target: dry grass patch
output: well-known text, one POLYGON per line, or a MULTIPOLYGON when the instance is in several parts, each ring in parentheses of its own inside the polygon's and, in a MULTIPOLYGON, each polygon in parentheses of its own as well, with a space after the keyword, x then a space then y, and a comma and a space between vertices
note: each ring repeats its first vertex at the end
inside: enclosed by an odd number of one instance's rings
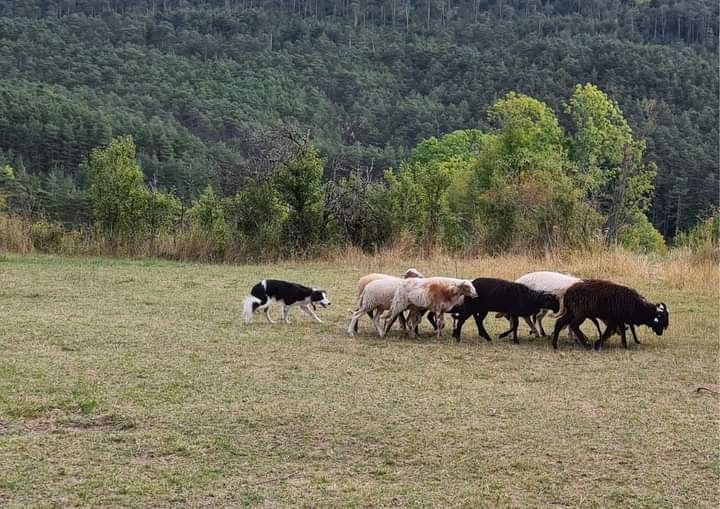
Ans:
MULTIPOLYGON (((540 260, 516 257, 456 261, 450 258, 404 259, 398 254, 373 258, 354 253, 337 262, 288 262, 273 266, 212 266, 163 262, 4 256, 0 262, 0 450, 0 503, 8 508, 35 505, 176 506, 498 506, 716 506, 719 476, 718 395, 695 388, 718 386, 718 269, 676 260, 634 258, 624 254, 540 260), (523 325, 520 346, 507 341, 484 342, 467 326, 462 343, 438 342, 427 337, 412 342, 396 332, 383 341, 373 336, 368 319, 361 320, 359 337, 348 339, 344 332, 356 299, 356 278, 369 271, 400 273, 412 265, 427 274, 516 277, 529 270, 553 268, 588 277, 606 277, 635 286, 651 299, 667 301, 671 312, 669 332, 658 339, 646 328, 639 329, 642 345, 623 351, 616 337, 602 353, 586 352, 565 341, 555 353, 548 340, 529 339, 523 325), (326 323, 317 325, 294 309, 291 325, 268 325, 259 315, 249 327, 241 324, 242 298, 258 279, 271 276, 322 286, 329 291, 334 306, 319 312, 326 323)), ((488 318, 488 329, 495 338, 506 322, 488 318)))

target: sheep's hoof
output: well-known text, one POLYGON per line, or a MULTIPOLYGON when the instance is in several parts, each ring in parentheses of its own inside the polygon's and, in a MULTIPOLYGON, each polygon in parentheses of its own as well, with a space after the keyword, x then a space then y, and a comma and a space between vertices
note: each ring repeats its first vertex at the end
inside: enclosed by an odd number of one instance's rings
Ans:
POLYGON ((601 347, 601 344, 599 340, 597 340, 594 344, 594 349, 597 351, 599 351, 601 347))

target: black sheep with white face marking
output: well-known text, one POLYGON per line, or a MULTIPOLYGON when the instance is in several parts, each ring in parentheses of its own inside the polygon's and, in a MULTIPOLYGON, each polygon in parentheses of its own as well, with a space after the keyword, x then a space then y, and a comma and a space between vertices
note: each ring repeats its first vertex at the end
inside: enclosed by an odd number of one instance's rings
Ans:
POLYGON ((585 280, 571 286, 565 294, 563 301, 563 313, 556 323, 553 339, 553 346, 557 348, 559 332, 566 326, 570 327, 587 347, 591 346, 578 326, 586 319, 602 319, 607 325, 606 330, 595 343, 595 349, 599 349, 605 340, 616 331, 620 332, 623 346, 627 348, 625 333, 626 326, 647 325, 659 336, 669 327, 669 310, 665 303, 654 304, 648 301, 634 289, 604 280, 585 280))

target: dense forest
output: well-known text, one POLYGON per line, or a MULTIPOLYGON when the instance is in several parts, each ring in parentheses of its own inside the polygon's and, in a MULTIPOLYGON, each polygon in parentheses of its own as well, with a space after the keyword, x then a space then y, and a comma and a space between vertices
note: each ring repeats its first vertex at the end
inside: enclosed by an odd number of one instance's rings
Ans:
MULTIPOLYGON (((295 167, 308 158, 322 165, 326 224, 329 210, 344 223, 350 240, 367 243, 353 226, 354 199, 380 181, 397 190, 410 175, 423 179, 416 167, 438 157, 422 160, 429 138, 453 144, 452 132, 466 133, 460 151, 473 154, 474 165, 498 171, 504 161, 520 175, 525 168, 500 146, 511 142, 515 107, 537 116, 537 125, 558 133, 557 140, 544 140, 547 157, 528 161, 551 176, 553 164, 573 181, 612 231, 615 208, 601 198, 618 192, 601 188, 618 177, 608 177, 584 188, 574 173, 600 167, 600 148, 582 149, 583 136, 591 134, 576 101, 591 101, 594 88, 579 98, 576 84, 594 83, 601 94, 617 140, 627 140, 626 151, 612 155, 608 147, 602 148, 608 167, 629 168, 626 182, 639 187, 637 199, 623 208, 626 219, 643 213, 667 240, 702 221, 718 205, 718 35, 718 3, 714 0, 338 0, 0 0, 0 165, 12 166, 15 193, 22 186, 22 198, 8 201, 17 209, 67 224, 87 224, 99 213, 92 205, 90 152, 124 135, 133 136, 124 149, 138 161, 148 188, 169 193, 182 206, 223 197, 238 206, 238 197, 266 181, 278 182, 273 164, 287 147, 288 138, 278 141, 278 131, 302 134, 295 167), (490 151, 498 156, 491 164, 478 154, 490 151)), ((419 228, 448 232, 472 221, 471 215, 447 206, 454 219, 428 217, 419 228)), ((463 194, 460 199, 482 201, 482 195, 463 194)))

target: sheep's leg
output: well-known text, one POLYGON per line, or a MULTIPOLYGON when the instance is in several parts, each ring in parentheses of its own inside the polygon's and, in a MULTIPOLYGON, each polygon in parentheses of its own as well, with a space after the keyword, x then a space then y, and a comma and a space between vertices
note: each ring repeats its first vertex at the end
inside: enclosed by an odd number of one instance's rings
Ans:
POLYGON ((422 319, 426 312, 426 310, 422 309, 417 309, 415 310, 416 316, 416 320, 413 325, 413 330, 415 335, 419 335, 419 325, 422 321, 422 319))
POLYGON ((405 309, 402 304, 401 304, 393 298, 393 302, 390 310, 391 312, 389 320, 386 321, 383 333, 381 337, 388 333, 389 329, 398 317, 398 316, 402 314, 405 309))
MULTIPOLYGON (((511 315, 505 315, 506 320, 507 318, 508 324, 508 326, 511 328, 508 330, 511 330, 512 326, 512 319, 511 315)), ((502 335, 498 337, 503 337, 502 335)))
POLYGON ((490 336, 484 327, 483 321, 487 315, 487 312, 483 312, 481 313, 477 313, 473 315, 478 331, 479 336, 484 338, 488 341, 492 341, 490 336))
POLYGON ((466 320, 470 317, 470 313, 462 312, 459 316, 456 322, 453 333, 453 337, 459 342, 461 339, 461 331, 464 324, 466 320))
POLYGON ((417 309, 411 308, 408 314, 407 323, 407 331, 409 336, 414 338, 417 334, 417 328, 421 314, 420 316, 417 309))
POLYGON ((626 327, 624 323, 621 323, 619 327, 621 339, 621 343, 624 348, 628 350, 628 347, 626 335, 626 327))
POLYGON ((383 338, 384 334, 383 328, 380 322, 381 317, 382 313, 380 310, 377 310, 374 315, 372 321, 379 336, 383 338))
POLYGON ((400 322, 400 327, 401 325, 402 330, 407 330, 407 320, 403 312, 398 315, 397 318, 400 322))
MULTIPOLYGON (((358 332, 359 319, 355 321, 354 330, 356 332, 358 332)), ((371 320, 372 320, 374 316, 372 310, 366 313, 371 320)))
POLYGON ((427 321, 431 323, 433 330, 436 330, 438 326, 437 327, 437 322, 435 313, 431 312, 430 311, 427 315, 427 321))
POLYGON ((633 337, 635 343, 637 344, 641 344, 642 343, 638 340, 635 329, 633 324, 628 324, 629 327, 633 337))
POLYGON ((570 328, 573 332, 575 336, 577 343, 578 341, 586 348, 590 348, 591 346, 589 342, 583 332, 581 331, 580 326, 584 320, 584 318, 573 319, 570 323, 570 328))
POLYGON ((360 317, 365 313, 360 307, 358 309, 354 311, 347 331, 348 335, 352 337, 357 330, 358 321, 360 317))
POLYGON ((598 320, 595 318, 590 318, 591 322, 592 321, 596 328, 598 333, 598 337, 600 337, 602 334, 600 326, 598 320))
POLYGON ((437 338, 439 341, 442 337, 442 330, 444 326, 444 313, 436 313, 437 323, 437 338))
POLYGON ((386 315, 385 324, 386 331, 387 330, 389 330, 398 318, 397 316, 391 319, 389 315, 386 315))
POLYGON ((499 335, 499 340, 507 336, 512 333, 514 334, 514 342, 517 342, 517 328, 519 324, 519 318, 515 315, 510 315, 508 319, 510 320, 510 328, 504 332, 499 335))
POLYGON ((568 312, 559 318, 556 322, 553 334, 553 339, 552 343, 555 350, 557 350, 558 346, 559 333, 572 321, 572 317, 568 312))
POLYGON ((599 351, 602 346, 603 342, 613 334, 617 327, 616 323, 609 322, 606 329, 596 342, 594 344, 595 351, 599 351))
POLYGON ((507 330, 499 334, 499 339, 503 339, 504 338, 511 333, 512 333, 513 329, 513 324, 512 317, 509 318, 510 324, 510 328, 507 330))
POLYGON ((531 318, 533 318, 532 317, 527 317, 523 317, 524 320, 528 326, 531 334, 539 335, 536 327, 531 318))
POLYGON ((548 311, 544 309, 543 308, 535 317, 535 323, 537 330, 539 330, 541 338, 542 337, 546 337, 547 335, 542 325, 542 319, 544 318, 548 311))
POLYGON ((513 343, 519 343, 517 336, 517 330, 519 323, 519 318, 515 315, 510 315, 511 328, 506 331, 500 334, 499 337, 501 339, 507 336, 512 333, 513 335, 513 343))

